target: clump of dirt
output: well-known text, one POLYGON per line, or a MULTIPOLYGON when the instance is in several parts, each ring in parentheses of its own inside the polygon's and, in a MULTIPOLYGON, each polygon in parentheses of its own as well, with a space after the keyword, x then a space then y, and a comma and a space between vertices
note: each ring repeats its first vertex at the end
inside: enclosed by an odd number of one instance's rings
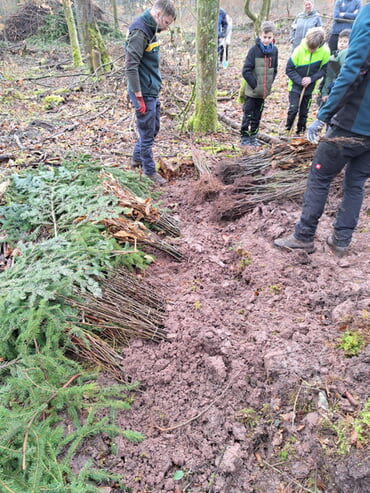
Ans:
POLYGON ((194 205, 198 205, 203 203, 206 201, 213 200, 219 197, 220 193, 226 188, 223 185, 214 175, 205 174, 200 176, 199 180, 194 185, 190 193, 189 199, 189 203, 194 205))

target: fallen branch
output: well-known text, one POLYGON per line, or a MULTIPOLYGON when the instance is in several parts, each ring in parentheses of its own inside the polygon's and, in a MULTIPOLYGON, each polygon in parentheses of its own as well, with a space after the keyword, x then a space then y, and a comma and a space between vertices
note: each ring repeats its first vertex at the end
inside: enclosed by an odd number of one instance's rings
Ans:
MULTIPOLYGON (((273 136, 271 136, 260 131, 258 133, 258 139, 270 144, 281 144, 281 139, 273 136)), ((218 119, 225 123, 232 128, 237 131, 240 132, 240 123, 238 123, 231 119, 221 113, 218 113, 218 119)))
POLYGON ((4 154, 0 155, 0 162, 9 161, 10 159, 14 159, 16 157, 12 154, 4 154))

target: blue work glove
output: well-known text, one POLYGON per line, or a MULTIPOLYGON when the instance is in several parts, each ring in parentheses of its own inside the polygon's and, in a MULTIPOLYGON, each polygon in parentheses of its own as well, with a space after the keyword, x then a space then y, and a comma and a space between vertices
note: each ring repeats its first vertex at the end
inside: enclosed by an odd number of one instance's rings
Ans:
POLYGON ((318 134, 321 129, 325 126, 325 122, 322 121, 317 119, 308 127, 306 137, 308 141, 316 145, 319 141, 319 136, 318 134))

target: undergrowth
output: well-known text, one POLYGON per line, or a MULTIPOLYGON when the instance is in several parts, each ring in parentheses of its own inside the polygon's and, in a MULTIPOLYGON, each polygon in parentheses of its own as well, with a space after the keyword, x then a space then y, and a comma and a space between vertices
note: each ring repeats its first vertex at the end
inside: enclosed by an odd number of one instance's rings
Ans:
MULTIPOLYGON (((40 26, 35 35, 28 37, 28 40, 33 44, 43 47, 46 45, 57 42, 59 43, 64 41, 67 45, 69 42, 69 37, 68 28, 63 10, 62 8, 44 17, 44 22, 42 26, 40 26)), ((97 23, 100 33, 105 37, 112 39, 122 39, 123 37, 122 33, 112 28, 110 24, 98 18, 97 23)), ((74 17, 76 20, 76 14, 73 8, 74 17)))
MULTIPOLYGON (((14 265, 0 274, 0 314, 1 326, 0 351, 0 372, 2 383, 0 390, 0 490, 16 493, 38 493, 43 491, 83 493, 102 491, 98 485, 115 484, 123 486, 121 478, 99 468, 91 461, 87 461, 77 474, 72 468, 73 458, 86 440, 98 434, 104 434, 112 439, 120 433, 131 441, 141 441, 145 437, 132 430, 121 430, 108 418, 101 419, 99 413, 102 408, 129 409, 137 383, 116 385, 103 388, 97 384, 95 375, 85 369, 81 363, 68 357, 71 342, 67 335, 70 330, 78 329, 78 314, 63 298, 72 296, 76 290, 100 296, 99 280, 103 278, 107 270, 122 265, 132 268, 145 268, 149 259, 140 250, 124 255, 116 255, 122 248, 114 239, 108 236, 99 222, 103 218, 117 216, 121 211, 114 196, 103 194, 99 177, 100 167, 87 156, 67 160, 58 168, 40 168, 13 175, 6 196, 6 204, 0 208, 0 229, 13 249, 14 265)), ((119 181, 138 195, 146 196, 149 185, 145 181, 137 182, 135 173, 118 170, 111 170, 119 181)))

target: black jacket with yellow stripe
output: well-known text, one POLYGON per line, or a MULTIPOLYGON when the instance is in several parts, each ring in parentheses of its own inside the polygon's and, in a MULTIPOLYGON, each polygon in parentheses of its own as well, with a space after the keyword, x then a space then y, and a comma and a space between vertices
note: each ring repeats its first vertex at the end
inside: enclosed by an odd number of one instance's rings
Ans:
POLYGON ((330 57, 330 50, 327 44, 323 44, 313 53, 310 52, 305 39, 303 39, 299 46, 294 50, 286 65, 286 73, 289 78, 288 86, 288 90, 298 93, 301 93, 302 89, 302 79, 305 77, 310 77, 312 82, 305 90, 305 95, 310 95, 315 87, 317 81, 326 75, 326 70, 330 57))
POLYGON ((156 35, 158 31, 158 25, 151 15, 149 10, 147 10, 129 26, 128 36, 125 44, 126 54, 126 74, 128 82, 128 88, 135 93, 141 91, 144 97, 147 96, 158 97, 162 84, 159 66, 159 46, 156 35))

